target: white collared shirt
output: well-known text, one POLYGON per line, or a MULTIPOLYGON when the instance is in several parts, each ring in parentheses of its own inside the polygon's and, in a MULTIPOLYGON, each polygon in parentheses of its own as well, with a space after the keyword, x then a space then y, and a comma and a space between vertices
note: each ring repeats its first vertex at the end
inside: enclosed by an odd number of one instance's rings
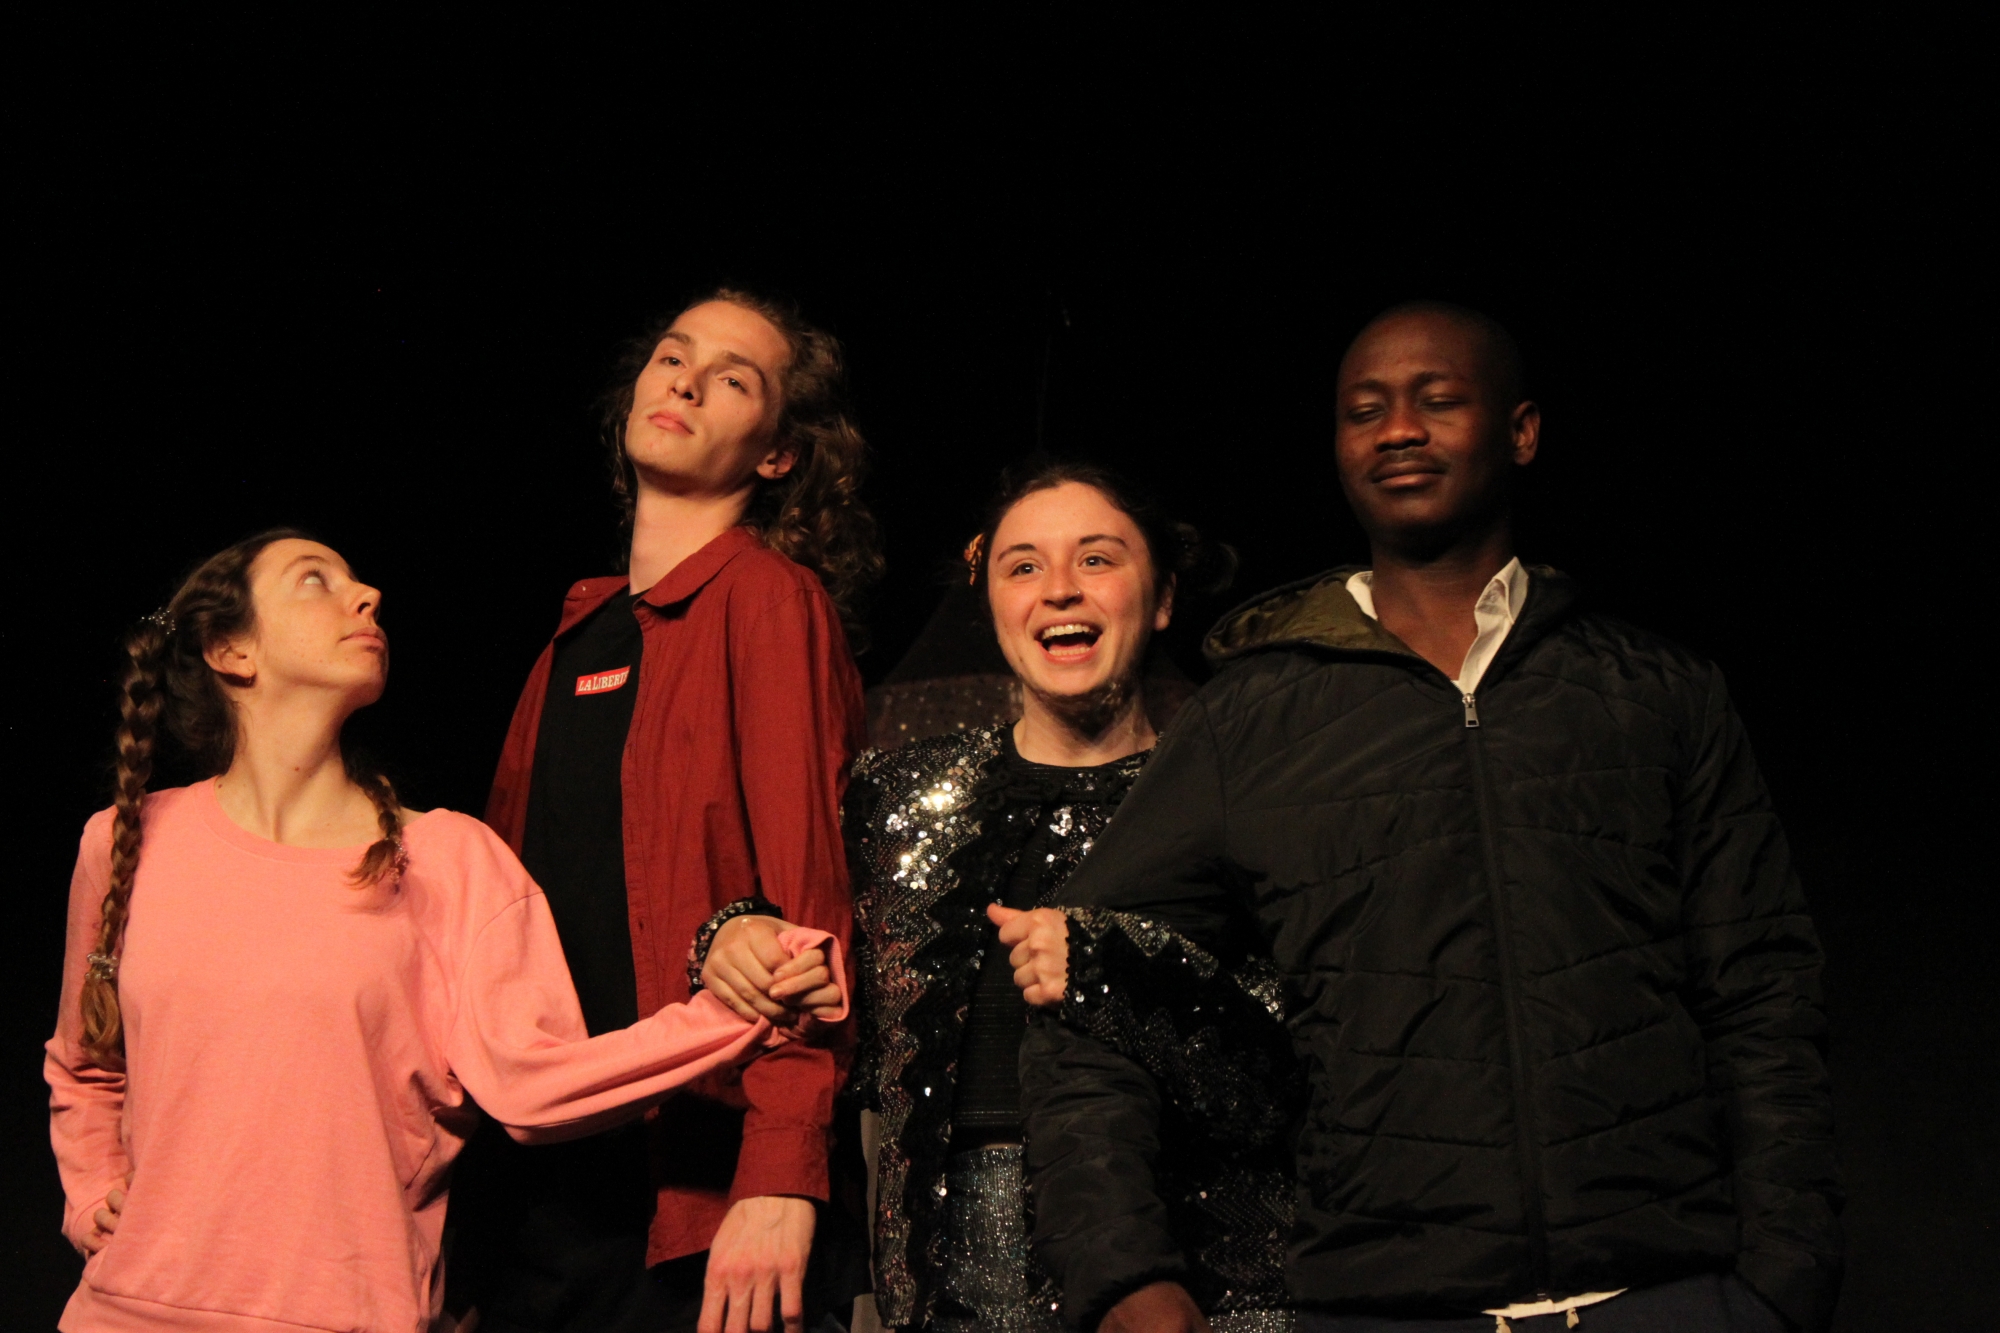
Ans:
MULTIPOLYGON (((1476 635, 1453 682, 1464 696, 1473 696, 1525 604, 1529 579, 1518 557, 1510 560, 1488 583, 1474 606, 1476 635)), ((1483 1312, 1499 1320, 1565 1313, 1609 1300, 1625 1290, 1585 1293, 1563 1298, 1519 1302, 1483 1312)), ((1369 619, 1377 619, 1372 594, 1372 571, 1360 571, 1346 581, 1346 590, 1369 619)))
MULTIPOLYGON (((1463 695, 1473 695, 1524 606, 1530 582, 1523 565, 1516 556, 1491 578, 1475 605, 1474 614, 1477 633, 1464 658, 1454 683, 1463 695)), ((1347 591, 1368 618, 1377 620, 1372 593, 1372 569, 1353 574, 1345 583, 1347 591)))

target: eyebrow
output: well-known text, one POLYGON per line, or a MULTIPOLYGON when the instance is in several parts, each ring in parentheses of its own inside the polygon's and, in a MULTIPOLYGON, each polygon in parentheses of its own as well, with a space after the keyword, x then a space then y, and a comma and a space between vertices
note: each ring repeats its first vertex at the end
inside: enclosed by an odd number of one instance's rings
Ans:
POLYGON ((737 353, 725 351, 720 354, 722 360, 727 363, 744 367, 755 373, 760 381, 760 387, 766 385, 766 376, 762 367, 754 361, 737 353))
MULTIPOLYGON (((1460 372, 1432 370, 1418 372, 1412 381, 1413 387, 1421 388, 1440 381, 1459 380, 1472 381, 1475 377, 1460 372)), ((1344 387, 1343 391, 1371 390, 1385 393, 1392 392, 1394 387, 1387 381, 1377 378, 1369 378, 1356 381, 1344 387)))
MULTIPOLYGON (((1129 545, 1124 539, 1113 534, 1090 534, 1076 539, 1076 545, 1087 545, 1093 543, 1114 542, 1129 549, 1129 545)), ((995 559, 1020 551, 1038 551, 1038 544, 1031 542, 1019 542, 993 554, 995 559)))
MULTIPOLYGON (((763 368, 753 360, 738 353, 725 350, 719 353, 719 357, 723 362, 744 367, 755 373, 760 381, 760 387, 768 387, 768 378, 763 368)), ((694 340, 687 335, 677 330, 668 330, 662 337, 661 341, 671 340, 690 348, 695 346, 694 340)))
MULTIPOLYGON (((308 552, 296 556, 280 570, 280 577, 286 576, 301 563, 310 563, 329 569, 336 569, 336 563, 320 553, 308 552)), ((342 570, 343 577, 352 578, 351 571, 342 570)))

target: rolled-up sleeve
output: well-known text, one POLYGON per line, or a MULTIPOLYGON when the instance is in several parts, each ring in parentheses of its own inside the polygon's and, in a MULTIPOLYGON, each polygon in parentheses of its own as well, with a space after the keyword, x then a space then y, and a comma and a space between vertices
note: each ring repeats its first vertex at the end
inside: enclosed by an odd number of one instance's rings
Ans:
MULTIPOLYGON (((854 912, 839 818, 843 783, 861 736, 861 700, 843 632, 828 600, 795 592, 767 606, 741 633, 732 628, 730 668, 743 797, 754 848, 759 892, 786 920, 829 933, 843 962, 848 956, 854 912)), ((835 1094, 846 1074, 852 1052, 851 1024, 827 1029, 818 1041, 790 1043, 744 1070, 740 1090, 747 1105, 741 1149, 730 1195, 731 1201, 763 1195, 795 1195, 824 1200, 828 1197, 828 1143, 835 1094)))

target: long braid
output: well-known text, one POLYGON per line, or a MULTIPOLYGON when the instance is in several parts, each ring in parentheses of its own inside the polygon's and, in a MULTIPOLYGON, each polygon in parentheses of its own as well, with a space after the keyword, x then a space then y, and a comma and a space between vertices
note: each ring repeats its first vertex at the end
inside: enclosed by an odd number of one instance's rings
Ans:
POLYGON ((350 776, 368 795, 375 808, 382 837, 370 845, 350 879, 357 885, 371 884, 392 873, 399 876, 408 862, 401 835, 401 807, 392 783, 381 773, 355 772, 350 768, 350 776))
MULTIPOLYGON (((90 955, 81 995, 84 1044, 96 1059, 115 1064, 123 1058, 123 1032, 117 976, 143 834, 142 813, 160 731, 170 734, 201 777, 227 772, 235 752, 237 719, 203 653, 206 648, 254 630, 257 617, 248 574, 259 552, 275 541, 306 538, 294 529, 275 529, 250 537, 208 559, 188 576, 165 610, 145 618, 129 635, 115 748, 115 788, 110 881, 102 905, 98 945, 90 955)), ((370 846, 351 879, 359 887, 401 872, 406 860, 401 834, 400 805, 392 785, 378 773, 360 771, 350 763, 347 775, 372 799, 382 837, 370 846)))
POLYGON ((126 642, 128 662, 122 681, 119 724, 116 735, 115 788, 110 881, 103 901, 97 949, 91 954, 81 996, 84 1046, 93 1056, 110 1064, 123 1058, 123 1026, 117 986, 117 970, 143 836, 142 816, 146 787, 151 775, 158 723, 165 699, 162 683, 162 660, 171 640, 168 627, 148 619, 133 630, 126 642))

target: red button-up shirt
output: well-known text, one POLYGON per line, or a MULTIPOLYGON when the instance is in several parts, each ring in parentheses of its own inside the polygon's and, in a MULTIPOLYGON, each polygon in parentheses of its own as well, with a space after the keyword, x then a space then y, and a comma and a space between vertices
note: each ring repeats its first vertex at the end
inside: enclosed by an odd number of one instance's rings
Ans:
MULTIPOLYGON (((749 895, 768 899, 788 920, 834 933, 848 959, 853 907, 838 821, 847 768, 866 737, 861 687, 836 610, 815 576, 738 526, 687 558, 640 598, 643 644, 637 697, 622 761, 623 826, 631 940, 641 1015, 690 996, 685 967, 694 933, 722 906, 749 895)), ((828 1140, 835 1092, 845 1073, 852 1047, 837 1040, 831 1045, 788 1044, 745 1067, 740 1082, 742 1112, 684 1095, 666 1104, 653 1121, 652 1153, 657 1202, 648 1249, 648 1264, 706 1250, 732 1201, 762 1195, 828 1196, 828 1140)), ((522 845, 536 740, 553 661, 554 642, 539 657, 514 713, 485 819, 519 853, 522 845)), ((628 586, 624 577, 580 581, 570 589, 557 630, 558 638, 628 586)))

